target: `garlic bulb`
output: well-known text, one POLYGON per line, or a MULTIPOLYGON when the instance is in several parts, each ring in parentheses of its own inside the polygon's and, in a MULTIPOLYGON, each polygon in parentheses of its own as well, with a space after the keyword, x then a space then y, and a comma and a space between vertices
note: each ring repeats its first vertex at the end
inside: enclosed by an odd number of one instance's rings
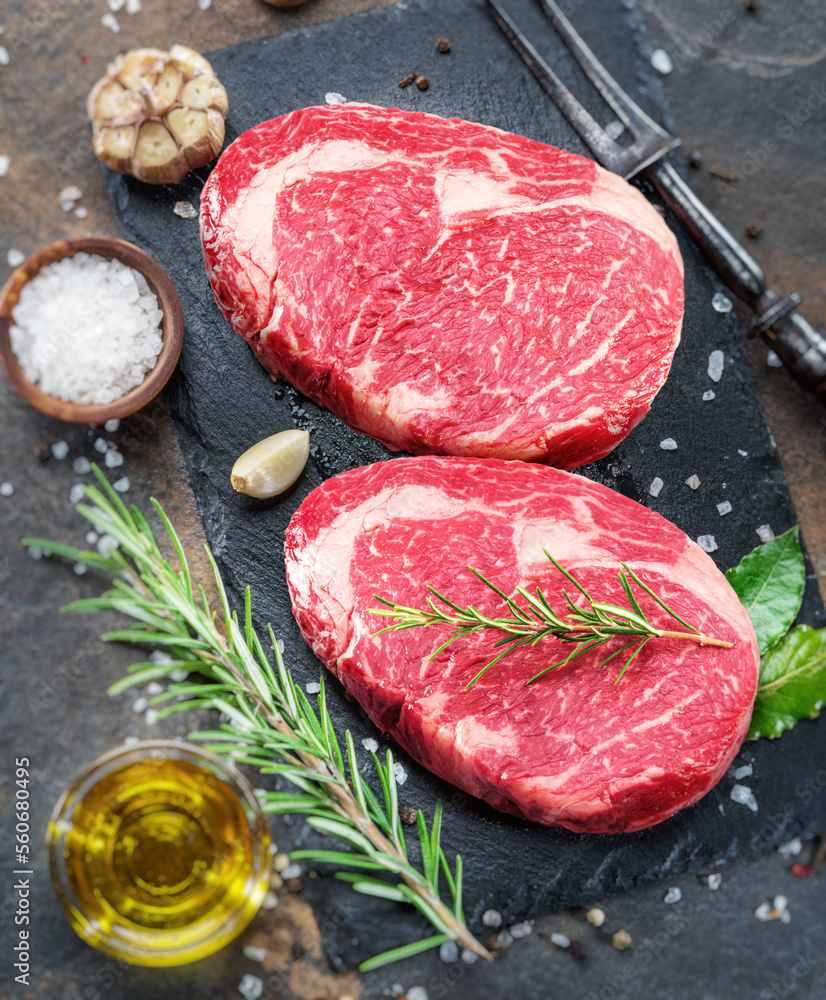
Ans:
POLYGON ((309 432, 295 429, 281 432, 264 439, 243 453, 236 461, 231 474, 232 485, 235 490, 260 499, 269 498, 284 492, 297 480, 304 468, 309 456, 309 432))
POLYGON ((228 109, 227 95, 208 61, 196 51, 181 45, 174 45, 169 52, 152 48, 136 49, 119 56, 109 65, 106 76, 97 82, 89 94, 87 108, 93 127, 93 148, 96 155, 111 169, 152 184, 177 183, 191 170, 210 162, 220 152, 224 138, 224 118, 228 109))

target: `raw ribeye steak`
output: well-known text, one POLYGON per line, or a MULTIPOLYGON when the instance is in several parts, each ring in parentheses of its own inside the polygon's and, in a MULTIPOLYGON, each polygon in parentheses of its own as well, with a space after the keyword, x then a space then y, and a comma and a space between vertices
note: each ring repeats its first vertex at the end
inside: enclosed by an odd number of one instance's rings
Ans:
MULTIPOLYGON (((541 823, 587 832, 632 832, 656 824, 703 797, 728 769, 747 731, 758 679, 759 658, 754 631, 739 600, 707 554, 671 523, 631 500, 584 478, 543 466, 497 460, 425 457, 387 461, 340 474, 311 492, 295 514, 286 533, 287 576, 297 622, 312 648, 376 722, 424 767, 498 809, 541 823), (599 665, 623 640, 587 653, 526 688, 525 681, 572 649, 554 638, 516 652, 487 671, 468 691, 464 686, 492 656, 493 637, 479 634, 459 640, 426 662, 450 632, 431 627, 374 635, 387 621, 369 613, 378 595, 403 606, 424 607, 427 583, 463 606, 471 604, 496 617, 506 612, 499 600, 467 570, 471 564, 511 596, 518 585, 542 588, 554 608, 564 613, 563 585, 572 589, 543 554, 543 547, 583 582, 594 598, 629 607, 616 575, 623 560, 690 625, 734 645, 729 650, 664 638, 652 639, 616 684, 622 658, 599 665)), ((660 629, 683 629, 637 587, 641 609, 660 629)))
POLYGON ((283 378, 358 430, 409 452, 526 459, 572 468, 606 455, 644 416, 667 375, 679 339, 683 308, 682 261, 672 232, 638 190, 585 158, 480 124, 365 105, 307 108, 264 123, 242 134, 223 154, 204 188, 201 207, 201 232, 207 271, 220 308, 274 378, 283 378))

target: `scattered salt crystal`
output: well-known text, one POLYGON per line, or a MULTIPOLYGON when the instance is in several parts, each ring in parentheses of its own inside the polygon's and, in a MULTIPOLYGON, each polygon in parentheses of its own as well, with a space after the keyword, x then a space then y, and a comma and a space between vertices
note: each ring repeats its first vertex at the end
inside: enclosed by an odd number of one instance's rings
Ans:
POLYGON ((707 882, 709 889, 716 891, 720 886, 722 882, 722 874, 718 873, 712 873, 707 877, 707 882))
POLYGON ((500 927, 502 923, 502 917, 500 912, 494 909, 488 909, 483 914, 481 920, 483 926, 494 928, 496 927, 500 927))
POLYGON ((95 450, 101 454, 105 454, 109 449, 109 443, 105 438, 100 437, 95 440, 94 445, 95 450))
POLYGON ((257 1000, 263 994, 263 981, 258 977, 248 974, 242 978, 238 988, 239 993, 247 1000, 257 1000))
POLYGON ((551 939, 552 943, 561 948, 565 949, 570 947, 571 943, 569 936, 559 933, 551 933, 551 939))
POLYGON ((697 544, 705 551, 709 553, 717 550, 718 546, 713 535, 702 535, 697 538, 697 544))
POLYGON ((369 752, 374 752, 378 751, 379 747, 378 741, 372 738, 366 738, 362 740, 362 746, 369 752))
POLYGON ((766 359, 768 367, 779 368, 783 367, 783 362, 777 354, 772 350, 768 350, 766 359))
POLYGON ((695 473, 684 482, 693 490, 697 490, 701 484, 699 477, 695 473))
POLYGON ((749 454, 748 451, 742 450, 743 449, 738 449, 738 454, 742 457, 748 457, 749 454))
POLYGON ((7 48, 4 46, 0 46, 0 65, 8 65, 9 61, 9 54, 7 48))
POLYGON ((151 681, 145 688, 145 693, 150 697, 154 697, 163 693, 164 689, 162 685, 155 681, 151 681))
POLYGON ((747 777, 752 776, 753 772, 753 764, 747 764, 736 768, 733 772, 733 777, 737 782, 747 777))
POLYGON ((43 552, 41 548, 37 546, 29 546, 27 549, 27 553, 29 557, 36 561, 41 559, 43 555, 43 552))
POLYGON ((103 534, 100 538, 96 545, 97 550, 102 557, 107 558, 119 547, 119 543, 115 538, 108 534, 103 534))
POLYGON ((107 4, 109 8, 112 12, 119 12, 124 5, 124 0, 107 0, 107 4))
POLYGON ((532 932, 532 926, 530 922, 526 921, 512 925, 509 929, 511 934, 514 939, 520 939, 529 936, 532 932))
POLYGON ((148 659, 151 662, 156 665, 170 665, 176 661, 167 653, 161 650, 156 650, 149 654, 148 659))
POLYGON ((401 763, 397 762, 394 765, 394 771, 397 784, 402 786, 406 781, 408 776, 404 767, 401 763))
POLYGON ((303 873, 301 866, 296 863, 290 863, 280 872, 281 876, 284 881, 301 877, 303 873))
POLYGON ((182 682, 187 679, 188 675, 188 671, 185 669, 177 669, 170 672, 169 675, 170 680, 177 682, 182 682))
POLYGON ((653 497, 658 497, 664 485, 664 481, 659 477, 655 477, 649 487, 649 494, 653 497))
POLYGON ((24 262, 25 258, 25 254, 18 249, 12 248, 7 253, 7 262, 10 267, 15 268, 24 262))
POLYGON ((74 202, 67 200, 61 200, 59 203, 61 210, 65 213, 72 211, 74 207, 74 202))
POLYGON ((268 891, 265 896, 261 907, 266 910, 271 910, 277 907, 279 901, 276 893, 272 891, 268 891))
POLYGON ((775 540, 775 534, 769 524, 765 524, 758 527, 756 531, 761 542, 765 543, 775 540))
POLYGON ((91 470, 91 464, 87 458, 82 456, 75 459, 72 464, 73 470, 76 474, 83 475, 89 473, 91 470))
POLYGON ((449 940, 442 943, 439 950, 439 956, 442 961, 448 964, 452 964, 459 960, 459 950, 455 941, 449 940))
POLYGON ((4 177, 7 173, 10 165, 10 157, 7 155, 0 155, 0 177, 4 177))
POLYGON ((661 49, 655 49, 651 56, 651 65, 656 71, 664 75, 670 74, 673 70, 673 63, 671 58, 665 50, 661 49))
POLYGON ((709 401, 715 399, 716 395, 714 391, 709 389, 703 393, 702 399, 705 401, 709 401))
POLYGON ((782 924, 789 924, 791 921, 791 915, 788 909, 784 909, 780 911, 779 918, 782 924))
POLYGON ((79 253, 47 265, 24 285, 12 314, 11 345, 26 378, 48 394, 79 404, 105 404, 113 402, 143 381, 146 373, 154 367, 163 344, 160 323, 163 315, 153 294, 147 303, 142 297, 150 291, 142 275, 117 260, 107 260, 95 254, 79 253))
POLYGON ((124 461, 123 455, 115 449, 106 451, 104 458, 104 463, 107 468, 116 468, 122 466, 124 461))
POLYGON ((780 895, 774 897, 772 905, 774 909, 781 912, 785 910, 788 905, 788 901, 787 897, 780 895))
POLYGON ((73 569, 76 575, 81 576, 87 572, 87 568, 86 564, 80 562, 74 563, 73 569))
POLYGON ((142 8, 141 4, 141 0, 126 0, 126 13, 130 15, 134 15, 140 12, 142 8))
POLYGON ((200 10, 204 11, 209 9, 212 4, 212 0, 198 0, 198 6, 200 10))
POLYGON ((265 948, 251 945, 243 947, 243 952, 244 956, 253 961, 261 963, 265 960, 267 952, 265 948))
POLYGON ((505 947, 513 944, 514 938, 508 929, 503 929, 498 934, 496 938, 497 943, 505 947))
POLYGON ((96 544, 99 536, 95 531, 88 531, 85 537, 86 544, 92 545, 96 544))
POLYGON ((58 441, 51 446, 51 452, 55 459, 62 460, 68 455, 69 449, 69 445, 64 441, 58 441))
POLYGON ((660 449, 669 451, 673 450, 677 450, 677 445, 676 441, 672 438, 665 438, 660 443, 660 449))
POLYGON ((67 201, 73 202, 82 199, 82 190, 76 185, 70 185, 63 188, 60 192, 58 197, 60 202, 67 201))
POLYGON ((754 812, 758 812, 758 804, 752 791, 749 787, 739 784, 735 784, 732 788, 730 794, 730 798, 735 802, 746 806, 754 812))
POLYGON ((718 292, 712 297, 712 306, 714 310, 720 313, 729 313, 732 309, 732 302, 725 294, 718 292))
POLYGON ((624 131, 625 127, 621 121, 615 119, 605 125, 604 130, 607 136, 613 140, 618 139, 624 131))
MULTIPOLYGON (((461 952, 461 958, 462 962, 468 965, 472 965, 478 960, 478 956, 473 952, 466 948, 463 948, 461 952)), ((426 1000, 427 996, 426 992, 424 995, 425 1000, 426 1000)), ((407 995, 409 999, 409 991, 407 995)))
POLYGON ((305 685, 305 689, 308 694, 312 695, 319 694, 321 689, 321 686, 319 682, 310 682, 305 685))
POLYGON ((405 992, 406 1000, 429 1000, 428 994, 425 988, 421 986, 412 986, 405 992))
POLYGON ((720 350, 715 350, 709 355, 709 359, 707 372, 712 381, 719 382, 722 376, 724 367, 724 353, 720 350))
POLYGON ((121 421, 117 418, 111 418, 105 422, 104 427, 107 432, 112 433, 118 430, 121 421))
POLYGON ((680 889, 676 887, 673 887, 668 889, 663 901, 667 904, 672 904, 678 902, 683 897, 680 889))
POLYGON ((133 703, 133 712, 139 714, 145 711, 148 706, 148 699, 143 696, 138 696, 133 703))
POLYGON ((130 486, 130 481, 128 477, 125 476, 120 479, 116 481, 112 484, 114 490, 121 493, 129 491, 130 486))
POLYGON ((85 488, 83 484, 76 484, 71 487, 69 498, 71 504, 76 504, 85 498, 85 488))
POLYGON ((733 508, 731 503, 729 501, 725 501, 717 504, 717 510, 721 517, 731 512, 733 508))
POLYGON ((325 104, 330 105, 342 105, 347 103, 347 98, 337 92, 329 92, 325 94, 325 104))
POLYGON ((187 201, 179 201, 174 204, 173 212, 180 217, 186 219, 193 219, 197 218, 198 213, 192 204, 187 201))
POLYGON ((780 914, 774 914, 771 905, 765 902, 760 904, 755 911, 755 917, 759 920, 765 922, 776 918, 780 914))
POLYGON ((778 847, 778 853, 783 857, 787 859, 797 856, 801 853, 803 846, 801 838, 797 837, 783 844, 778 847))
POLYGON ((3 482, 0 486, 0 496, 8 497, 13 495, 14 491, 13 483, 7 482, 3 482))
POLYGON ((157 723, 158 715, 158 710, 151 708, 147 708, 145 715, 145 720, 146 724, 150 725, 154 725, 157 723))
POLYGON ((276 639, 276 647, 279 653, 283 654, 285 650, 285 645, 283 639, 276 639))
POLYGON ((88 211, 85 207, 81 206, 75 210, 75 216, 80 220, 84 219, 88 216, 88 211))

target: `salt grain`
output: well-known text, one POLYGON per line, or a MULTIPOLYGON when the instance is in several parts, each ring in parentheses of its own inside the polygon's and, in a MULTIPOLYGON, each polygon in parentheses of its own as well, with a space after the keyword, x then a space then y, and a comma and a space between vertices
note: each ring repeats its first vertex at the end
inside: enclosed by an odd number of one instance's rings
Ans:
POLYGON ((733 508, 731 503, 727 500, 716 505, 719 515, 723 516, 731 512, 733 508))
POLYGON ((662 49, 655 49, 651 56, 651 64, 654 69, 661 74, 666 75, 670 74, 673 70, 673 63, 671 58, 667 52, 662 49))
POLYGON ((124 5, 125 0, 107 0, 107 4, 109 8, 112 12, 118 12, 124 5))
POLYGON ((13 483, 7 482, 3 482, 0 486, 0 496, 8 497, 13 495, 14 491, 13 483))
POLYGON ((76 185, 70 185, 63 188, 60 192, 58 197, 60 202, 68 201, 73 202, 80 200, 82 197, 82 190, 76 185))
POLYGON ((778 853, 783 857, 787 859, 798 856, 802 852, 803 846, 801 838, 798 837, 783 844, 778 847, 778 853))
MULTIPOLYGON (((462 948, 461 957, 462 962, 468 965, 475 964, 479 957, 473 952, 466 948, 462 948)), ((424 996, 426 999, 427 995, 425 992, 424 996)), ((409 991, 407 995, 409 999, 409 991)))
POLYGON ((759 920, 765 922, 776 918, 780 914, 774 914, 771 905, 765 902, 759 905, 755 911, 755 917, 759 920))
POLYGON ((506 929, 500 931, 496 938, 497 943, 504 947, 510 946, 513 942, 514 938, 510 931, 506 929))
POLYGON ((719 350, 714 350, 709 356, 707 372, 712 381, 719 382, 722 376, 724 367, 724 356, 723 352, 719 350))
POLYGON ((719 873, 711 873, 707 879, 707 886, 713 891, 718 890, 722 882, 722 875, 719 873))
POLYGON ((150 697, 154 697, 163 693, 164 689, 162 685, 155 681, 152 681, 146 686, 145 691, 146 695, 150 697))
POLYGON ((677 450, 677 445, 676 441, 672 438, 665 438, 660 443, 660 449, 668 451, 677 450))
POLYGON ((530 922, 526 921, 512 925, 509 929, 511 934, 514 939, 520 939, 529 936, 532 932, 532 926, 530 922))
POLYGON ((75 211, 75 215, 80 221, 86 218, 88 214, 88 210, 84 207, 80 206, 75 211))
POLYGON ((718 546, 713 535, 702 535, 697 538, 697 544, 705 551, 709 553, 717 550, 718 546))
POLYGON ((697 490, 701 484, 699 477, 695 473, 684 482, 688 485, 692 490, 697 490))
POLYGON ((768 367, 779 368, 783 368, 783 362, 777 354, 772 350, 768 350, 766 359, 768 367))
POLYGON ((133 712, 139 714, 143 712, 147 709, 148 705, 148 699, 143 696, 139 696, 133 703, 133 712))
POLYGON ((366 738, 362 740, 362 747, 369 752, 374 752, 378 751, 379 747, 377 740, 370 738, 366 738))
POLYGON ((196 219, 198 214, 192 203, 185 201, 179 201, 174 204, 173 212, 178 216, 185 219, 196 219))
POLYGON ((85 498, 85 488, 83 484, 76 484, 72 486, 69 495, 70 504, 76 504, 85 498))
POLYGON ((313 695, 320 694, 321 686, 319 682, 310 682, 305 685, 305 689, 308 694, 313 695))
POLYGON ((143 275, 117 260, 107 260, 97 255, 82 253, 49 264, 24 285, 12 314, 11 345, 26 378, 45 392, 63 400, 80 404, 105 404, 113 402, 144 381, 146 373, 154 367, 163 344, 160 329, 161 310, 143 275))
POLYGON ((442 961, 448 964, 452 964, 459 960, 459 950, 455 941, 449 940, 442 943, 439 950, 439 956, 442 961))
POLYGON ((10 165, 10 157, 7 155, 0 155, 0 177, 4 177, 7 173, 10 165))
POLYGON ((742 457, 748 457, 749 453, 746 451, 742 449, 738 449, 738 454, 742 457))
POLYGON ((494 909, 488 909, 483 914, 481 920, 483 926, 494 928, 502 926, 502 917, 500 912, 494 909))
POLYGON ((732 302, 725 294, 718 292, 712 297, 712 306, 714 310, 720 313, 729 313, 732 309, 732 302))
POLYGON ((121 29, 117 20, 112 13, 107 13, 101 17, 101 24, 105 27, 109 28, 113 33, 119 33, 121 29))
POLYGON ((18 249, 12 248, 7 253, 7 262, 10 267, 15 268, 22 264, 26 258, 24 253, 18 249))
POLYGON ((29 546, 27 549, 27 553, 30 558, 37 561, 41 559, 43 555, 43 551, 40 547, 36 546, 29 546))
POLYGON ((412 986, 405 993, 406 1000, 429 1000, 428 994, 425 988, 421 986, 412 986))
POLYGON ((703 393, 702 399, 705 401, 709 401, 715 399, 716 395, 714 391, 709 389, 703 393))
POLYGON ((119 542, 112 536, 108 534, 103 534, 96 544, 97 552, 104 558, 109 558, 112 552, 116 550, 119 546, 119 542))
POLYGON ((254 962, 262 963, 266 957, 267 953, 266 949, 262 947, 258 947, 251 945, 243 947, 243 955, 254 962))
POLYGON ((341 94, 336 92, 329 92, 325 94, 325 104, 330 105, 342 105, 347 103, 347 98, 341 94))
POLYGON ((733 772, 733 777, 737 782, 747 777, 752 776, 753 772, 753 764, 747 764, 736 768, 733 772))
POLYGON ((122 466, 124 461, 123 455, 115 449, 107 451, 104 457, 104 463, 107 468, 116 468, 122 466))
POLYGON ((264 985, 262 980, 255 976, 247 974, 242 979, 238 987, 238 990, 244 998, 244 1000, 257 1000, 262 994, 264 985))
POLYGON ((64 441, 58 441, 51 446, 51 451, 54 458, 58 460, 62 460, 65 459, 69 451, 69 445, 64 441))
POLYGON ((404 767, 401 763, 397 762, 394 765, 394 771, 397 784, 402 786, 406 781, 408 776, 404 767))
POLYGON ((0 46, 0 65, 8 65, 9 61, 9 54, 7 48, 4 46, 0 46))
POLYGON ((570 947, 571 943, 570 938, 566 935, 559 933, 551 933, 551 940, 553 944, 561 948, 566 949, 570 947))
POLYGON ((281 873, 282 880, 287 881, 287 880, 301 877, 303 873, 301 866, 296 863, 291 863, 286 868, 282 869, 281 873))
POLYGON ((74 564, 73 569, 76 575, 80 576, 84 575, 87 571, 87 566, 83 563, 79 562, 74 564))
POLYGON ((87 458, 82 456, 75 459, 72 464, 73 470, 76 474, 81 475, 88 474, 91 470, 91 464, 87 458))
POLYGON ((125 476, 120 479, 116 481, 112 484, 114 490, 121 493, 129 491, 130 486, 130 481, 128 477, 125 476))
POLYGON ((756 530, 757 535, 762 543, 766 543, 774 540, 776 536, 769 524, 765 524, 758 527, 756 530))
POLYGON ((97 541, 99 536, 95 531, 90 531, 86 533, 85 539, 86 543, 90 545, 94 545, 97 541))
POLYGON ((209 9, 212 4, 212 0, 198 0, 198 6, 200 10, 204 11, 209 9))
POLYGON ((112 433, 118 430, 121 421, 117 418, 111 418, 105 422, 104 427, 107 432, 112 433))
POLYGON ((276 892, 268 891, 265 896, 261 907, 266 910, 271 910, 277 907, 279 901, 276 892))
POLYGON ((664 481, 659 477, 655 477, 649 487, 649 494, 653 497, 658 497, 664 485, 664 481))
POLYGON ((672 904, 680 901, 682 897, 681 889, 674 887, 668 889, 663 901, 667 904, 672 904))
POLYGON ((157 723, 158 715, 158 710, 150 708, 148 708, 145 714, 145 721, 147 725, 154 725, 157 723))
POLYGON ((134 15, 140 12, 142 8, 141 4, 141 0, 126 0, 126 13, 130 15, 134 15))
POLYGON ((730 794, 730 798, 735 802, 746 806, 754 812, 758 812, 758 804, 752 791, 749 787, 739 784, 735 784, 732 788, 730 794))

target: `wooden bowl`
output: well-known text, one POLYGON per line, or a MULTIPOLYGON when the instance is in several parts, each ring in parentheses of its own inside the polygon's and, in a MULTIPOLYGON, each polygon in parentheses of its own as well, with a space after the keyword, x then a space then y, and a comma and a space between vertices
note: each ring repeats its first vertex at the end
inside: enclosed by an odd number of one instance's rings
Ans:
POLYGON ((183 318, 179 299, 170 278, 156 261, 137 247, 123 240, 102 236, 88 237, 55 241, 33 255, 14 271, 0 294, 0 356, 12 385, 29 404, 46 415, 71 423, 101 424, 112 418, 121 418, 137 411, 155 397, 167 382, 178 361, 183 341, 183 318), (143 382, 115 401, 106 404, 82 405, 64 401, 46 393, 26 379, 10 344, 11 312, 17 303, 23 285, 38 273, 43 266, 79 252, 96 254, 110 260, 114 258, 142 273, 156 296, 163 314, 161 327, 162 348, 154 368, 148 372, 143 382))

